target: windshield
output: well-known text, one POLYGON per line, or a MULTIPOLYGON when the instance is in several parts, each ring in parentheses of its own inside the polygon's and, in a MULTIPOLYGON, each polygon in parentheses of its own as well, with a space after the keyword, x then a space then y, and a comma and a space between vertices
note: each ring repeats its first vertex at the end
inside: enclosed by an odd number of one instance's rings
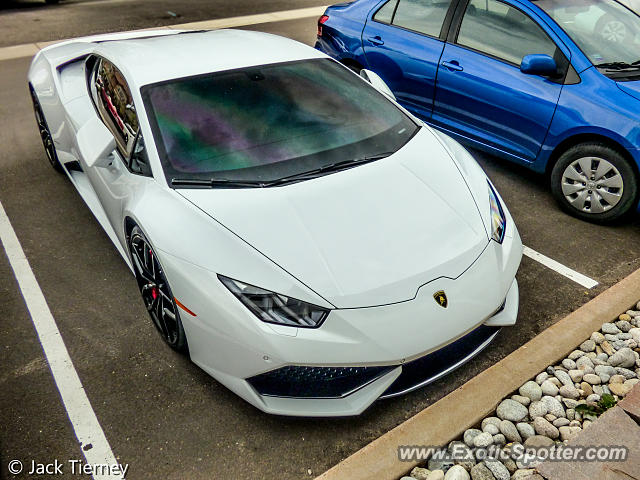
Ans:
POLYGON ((561 26, 580 48, 594 65, 618 63, 631 64, 640 60, 640 17, 629 8, 640 7, 640 3, 635 0, 621 0, 621 4, 613 0, 570 0, 566 1, 548 0, 534 1, 540 7, 561 26))
POLYGON ((412 137, 419 126, 384 96, 364 83, 347 69, 330 59, 317 59, 255 67, 185 78, 143 87, 143 94, 167 179, 193 180, 271 181, 297 175, 341 162, 388 155, 396 151, 412 137))

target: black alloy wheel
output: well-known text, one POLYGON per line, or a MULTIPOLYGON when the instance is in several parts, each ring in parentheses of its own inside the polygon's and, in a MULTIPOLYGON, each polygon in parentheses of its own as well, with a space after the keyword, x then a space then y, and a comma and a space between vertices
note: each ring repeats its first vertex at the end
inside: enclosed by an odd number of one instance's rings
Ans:
POLYGON ((129 246, 136 277, 144 303, 155 326, 167 344, 176 351, 187 352, 186 336, 182 325, 176 303, 161 265, 145 235, 139 227, 135 226, 132 231, 129 240, 129 246))

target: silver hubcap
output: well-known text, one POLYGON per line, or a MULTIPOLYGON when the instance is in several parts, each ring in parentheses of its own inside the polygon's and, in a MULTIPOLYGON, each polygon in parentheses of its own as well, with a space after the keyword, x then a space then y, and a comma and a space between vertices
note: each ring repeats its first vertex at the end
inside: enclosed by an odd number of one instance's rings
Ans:
POLYGON ((602 37, 606 40, 614 42, 621 42, 625 39, 626 35, 626 26, 622 22, 616 21, 608 21, 604 26, 601 32, 602 37))
POLYGON ((562 192, 569 203, 578 210, 588 213, 601 213, 609 210, 617 205, 623 195, 623 179, 620 173, 613 164, 606 160, 598 157, 583 157, 570 164, 565 170, 562 177, 562 192))

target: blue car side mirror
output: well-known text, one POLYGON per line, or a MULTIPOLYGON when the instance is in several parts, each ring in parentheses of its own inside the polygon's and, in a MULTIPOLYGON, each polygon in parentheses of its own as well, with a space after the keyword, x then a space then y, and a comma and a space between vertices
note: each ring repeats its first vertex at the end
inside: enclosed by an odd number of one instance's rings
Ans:
POLYGON ((522 60, 520 67, 521 72, 526 74, 546 76, 553 76, 557 75, 558 71, 557 65, 555 61, 551 56, 544 54, 531 54, 525 56, 522 60))

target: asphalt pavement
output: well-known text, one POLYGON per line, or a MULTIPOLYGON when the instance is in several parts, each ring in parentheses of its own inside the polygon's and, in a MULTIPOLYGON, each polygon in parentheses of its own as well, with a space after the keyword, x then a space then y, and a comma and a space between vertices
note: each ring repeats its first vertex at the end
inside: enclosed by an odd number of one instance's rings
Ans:
MULTIPOLYGON (((268 416, 244 402, 189 361, 166 347, 153 329, 130 272, 69 181, 48 166, 34 121, 26 80, 29 58, 0 61, 0 198, 54 316, 88 396, 118 461, 130 464, 128 479, 293 479, 312 478, 457 387, 640 266, 640 220, 636 217, 618 226, 595 226, 570 217, 559 211, 548 190, 544 178, 487 155, 475 154, 512 211, 525 245, 601 283, 590 291, 525 256, 518 274, 521 306, 517 326, 502 331, 491 346, 465 367, 431 385, 403 397, 378 402, 357 418, 311 419, 268 416)), ((5 256, 0 256, 0 478, 15 478, 7 472, 8 460, 51 462, 83 458, 19 290, 5 256)), ((260 4, 195 1, 191 2, 70 1, 53 7, 14 2, 0 12, 0 46, 97 32, 151 26, 150 22, 173 22, 173 18, 156 18, 164 9, 182 14, 181 22, 311 6, 313 2, 268 1, 260 4)), ((282 34, 310 43, 315 39, 315 18, 259 25, 248 28, 282 34)))

